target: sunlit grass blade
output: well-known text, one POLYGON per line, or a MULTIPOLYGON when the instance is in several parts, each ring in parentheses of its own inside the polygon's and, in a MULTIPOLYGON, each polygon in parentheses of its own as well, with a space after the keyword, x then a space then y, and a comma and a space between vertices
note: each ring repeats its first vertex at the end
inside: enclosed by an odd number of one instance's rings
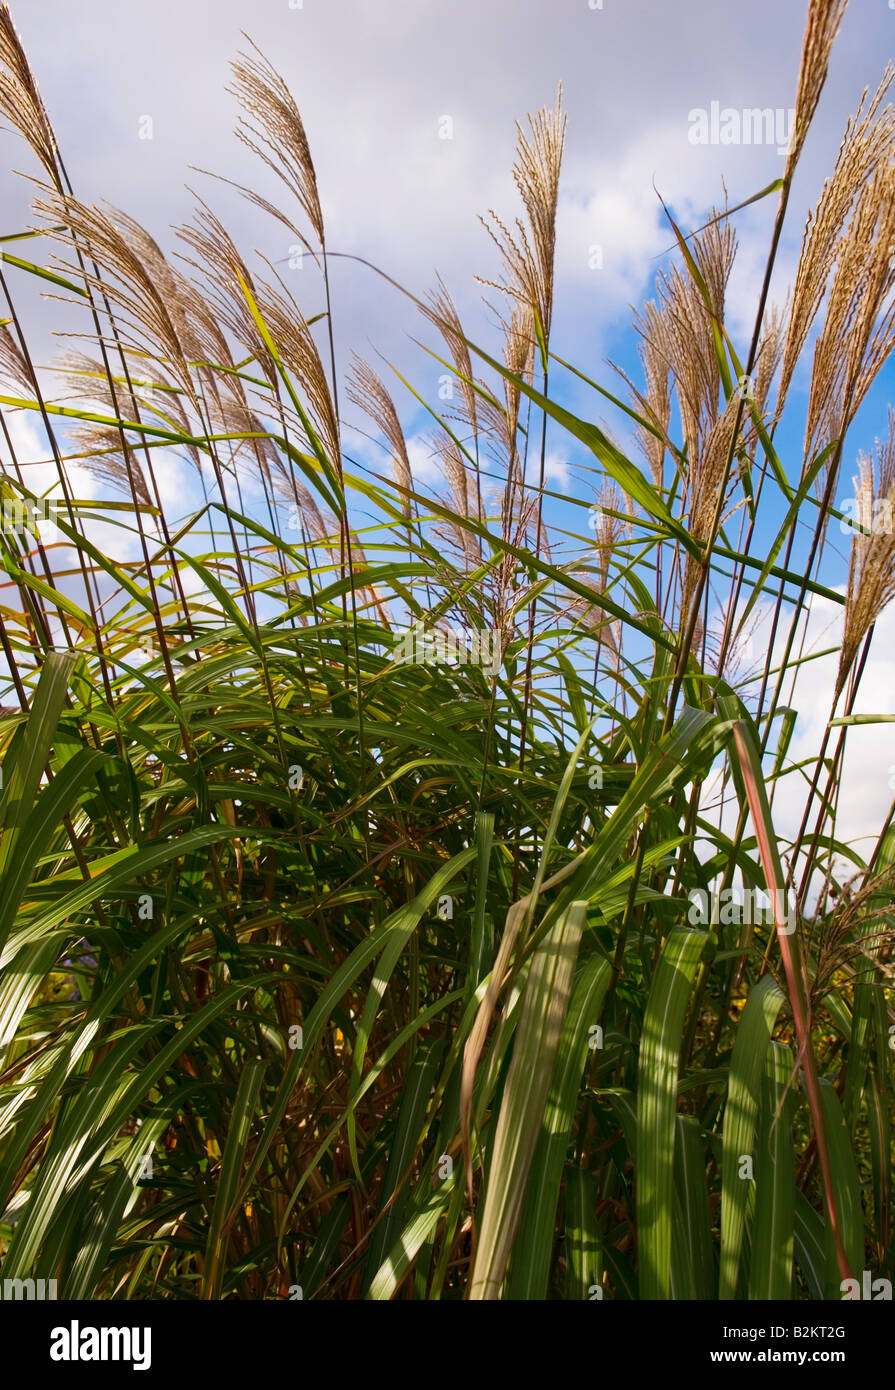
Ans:
POLYGON ((417 1151, 427 1109, 440 1063, 441 1045, 437 1039, 422 1044, 415 1054, 402 1091, 383 1180, 378 1223, 374 1231, 367 1260, 370 1283, 378 1271, 385 1257, 403 1227, 408 1195, 407 1175, 417 1151))
POLYGON ((714 1298, 716 1285, 709 1194, 706 1178, 706 1152, 699 1121, 691 1115, 677 1115, 674 1162, 675 1192, 672 1227, 671 1278, 674 1299, 705 1301, 714 1298))
POLYGON ((609 984, 611 966, 600 957, 592 957, 581 967, 572 993, 539 1137, 526 1189, 518 1236, 515 1244, 507 1285, 507 1297, 513 1299, 541 1300, 546 1297, 550 1276, 557 1200, 584 1068, 589 1051, 597 1041, 602 1002, 609 984))
POLYGON ((860 1183, 854 1153, 840 1101, 835 1089, 829 1081, 822 1079, 821 1090, 828 1136, 830 1163, 837 1210, 841 1224, 841 1236, 851 1274, 843 1276, 837 1248, 829 1220, 824 1223, 827 1255, 827 1297, 842 1298, 841 1285, 844 1277, 860 1278, 864 1267, 864 1222, 860 1183))
POLYGON ((595 1211, 598 1193, 593 1174, 576 1165, 566 1168, 565 1197, 565 1251, 567 1267, 565 1299, 595 1301, 602 1297, 603 1255, 595 1211))
POLYGON ((230 1226, 235 1217, 235 1200, 240 1174, 243 1168, 252 1127, 257 1117, 256 1109, 267 1063, 259 1060, 247 1062, 243 1067, 230 1119, 230 1123, 218 1178, 206 1249, 203 1297, 208 1298, 219 1298, 226 1265, 222 1258, 230 1226))
POLYGON ((839 1270, 843 1278, 850 1276, 848 1249, 841 1227, 841 1220, 836 1204, 835 1184, 826 1131, 825 1108, 821 1095, 819 1074, 811 1036, 811 1021, 798 937, 792 934, 785 905, 785 881, 761 768, 761 760, 754 727, 743 721, 734 721, 733 732, 737 759, 752 817, 768 890, 772 901, 778 942, 786 976, 789 998, 799 1042, 799 1060, 804 1070, 827 1206, 827 1212, 839 1270))
POLYGON ((576 901, 555 924, 532 957, 515 1033, 513 1054, 505 1085, 488 1163, 484 1207, 470 1289, 471 1300, 499 1298, 518 1223, 572 991, 575 964, 587 910, 586 903, 576 901))
POLYGON ((755 1129, 761 1097, 762 1076, 774 1026, 784 1001, 782 992, 771 975, 766 975, 751 989, 739 1021, 730 1066, 727 1098, 724 1111, 721 1185, 721 1249, 719 1283, 719 1300, 736 1298, 746 1210, 747 1183, 743 1176, 743 1160, 753 1156, 755 1129))
POLYGON ((767 1053, 762 1089, 754 1168, 756 1193, 750 1264, 749 1299, 785 1300, 791 1297, 793 1274, 793 1249, 795 1210, 795 1162, 792 1134, 793 1097, 789 1089, 793 1078, 793 1056, 789 1048, 772 1042, 767 1053))
POLYGON ((676 1104, 681 1038, 687 1001, 702 951, 709 937, 704 933, 675 927, 667 939, 654 974, 647 1001, 640 1044, 637 1086, 637 1152, 636 1161, 639 1291, 640 1299, 668 1299, 671 1295, 670 1283, 676 1104))

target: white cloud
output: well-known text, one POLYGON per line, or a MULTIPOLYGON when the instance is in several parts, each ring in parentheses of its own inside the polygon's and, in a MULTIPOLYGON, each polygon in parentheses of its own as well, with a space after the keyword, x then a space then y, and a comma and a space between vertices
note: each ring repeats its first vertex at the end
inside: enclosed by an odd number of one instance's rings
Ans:
POLYGON ((426 486, 444 489, 446 485, 443 468, 439 455, 433 447, 430 436, 426 434, 418 434, 407 439, 407 451, 413 477, 415 482, 426 486))
MULTIPOLYGON (((699 220, 722 195, 722 177, 734 203, 779 176, 781 161, 771 147, 690 145, 687 113, 716 99, 736 107, 793 104, 804 8, 757 0, 745 25, 739 11, 705 0, 670 6, 658 0, 610 0, 597 12, 581 1, 456 0, 448 7, 411 0, 306 0, 303 9, 220 0, 214 5, 165 0, 144 7, 102 0, 72 10, 69 0, 42 0, 40 25, 27 5, 13 6, 81 197, 109 199, 142 220, 164 245, 174 245, 168 226, 188 216, 193 201, 182 185, 192 183, 223 209, 241 244, 259 245, 275 259, 287 257, 291 234, 260 217, 224 188, 190 172, 191 164, 255 182, 284 202, 286 191, 233 140, 235 102, 226 92, 230 60, 244 44, 245 29, 281 69, 295 93, 309 134, 333 249, 367 256, 418 293, 442 270, 477 329, 475 272, 492 273, 496 256, 476 217, 492 206, 510 221, 519 209, 508 170, 514 155, 514 119, 551 101, 561 78, 569 119, 560 220, 560 268, 572 280, 556 325, 560 339, 595 340, 640 291, 655 268, 650 259, 670 243, 652 183, 685 219, 699 220), (603 274, 589 271, 587 249, 596 242, 604 247, 603 274), (139 120, 152 115, 153 139, 139 139, 139 120), (444 115, 453 119, 452 139, 438 138, 444 115)), ((890 31, 885 6, 850 7, 792 201, 789 239, 798 244, 807 203, 813 198, 862 87, 880 76, 890 31)), ((339 349, 371 339, 390 355, 409 355, 405 329, 414 324, 412 306, 365 270, 333 262, 339 349)), ((773 209, 771 199, 740 219, 746 233, 766 245, 773 209)), ((309 310, 320 306, 313 269, 303 282, 302 298, 309 310)), ((25 188, 6 179, 10 210, 24 209, 25 188)), ((11 163, 26 163, 19 146, 11 163)))
MULTIPOLYGON (((799 713, 785 766, 812 760, 804 773, 793 771, 769 785, 774 826, 782 847, 789 844, 801 828, 811 778, 831 711, 841 641, 842 607, 820 597, 814 597, 805 642, 794 648, 805 656, 834 647, 833 653, 802 664, 791 694, 791 680, 786 680, 780 702, 799 713)), ((895 795, 895 722, 851 727, 847 731, 836 822, 836 837, 866 860, 871 853, 895 795)), ((895 603, 880 616, 853 710, 857 714, 895 714, 895 603)), ((753 650, 762 665, 770 641, 772 606, 763 605, 752 635, 753 650)), ((774 665, 783 658, 790 623, 786 609, 774 642, 774 665)), ((723 826, 726 833, 733 833, 738 815, 728 787, 723 826)), ((770 771, 781 725, 777 720, 764 770, 770 771)), ((819 796, 815 796, 809 821, 809 832, 813 832, 820 805, 819 796)), ((832 757, 840 731, 833 729, 826 755, 832 757)), ((825 791, 826 773, 822 774, 820 789, 825 791)), ((836 714, 844 711, 841 699, 836 714)))
MULTIPOLYGON (((569 495, 571 491, 571 469, 573 465, 566 456, 549 449, 545 455, 544 480, 545 488, 569 495)), ((527 485, 537 487, 540 479, 540 455, 536 448, 529 452, 526 464, 525 478, 527 485)))

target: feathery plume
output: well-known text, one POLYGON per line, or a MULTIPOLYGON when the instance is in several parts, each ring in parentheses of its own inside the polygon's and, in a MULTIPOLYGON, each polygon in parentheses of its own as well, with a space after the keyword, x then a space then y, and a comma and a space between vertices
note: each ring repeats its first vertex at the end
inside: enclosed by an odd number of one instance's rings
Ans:
POLYGON ((0 325, 0 371, 5 379, 13 384, 25 395, 29 397, 35 392, 36 383, 26 358, 6 323, 0 325))
POLYGON ((295 510, 304 522, 309 537, 315 541, 329 541, 331 553, 339 555, 339 523, 332 519, 327 521, 309 490, 293 472, 287 470, 279 460, 280 465, 273 478, 273 485, 278 494, 295 510))
MULTIPOLYGON (((471 518, 475 517, 475 507, 471 504, 469 482, 465 460, 455 441, 449 435, 441 433, 433 437, 433 446, 440 460, 450 491, 449 505, 458 515, 471 518)), ((457 523, 447 523, 448 532, 461 551, 468 566, 475 567, 481 563, 481 550, 479 538, 457 523)))
POLYGON ((305 396, 305 406, 311 426, 333 466, 338 470, 341 460, 341 444, 339 424, 328 380, 311 329, 295 301, 282 286, 276 287, 259 280, 257 292, 258 308, 285 367, 301 386, 305 396))
MULTIPOLYGON (((248 435, 253 437, 229 440, 234 461, 247 452, 253 456, 254 465, 260 468, 266 480, 270 481, 277 470, 283 465, 275 444, 261 420, 252 411, 243 393, 225 394, 218 390, 210 394, 208 405, 209 420, 212 431, 236 435, 248 435)), ((231 377, 231 385, 238 388, 241 383, 231 377)))
POLYGON ((12 19, 8 5, 4 4, 0 8, 0 112, 28 143, 55 186, 60 187, 55 136, 34 77, 12 19))
MULTIPOLYGON (((530 383, 533 375, 535 345, 533 316, 530 310, 522 306, 514 305, 505 328, 503 351, 504 363, 509 372, 521 381, 530 383)), ((521 396, 521 389, 515 382, 504 379, 505 411, 501 422, 503 441, 511 468, 519 470, 517 437, 521 396)))
MULTIPOLYGON (((348 390, 349 399, 371 418, 387 441, 391 450, 395 477, 400 487, 409 490, 413 489, 413 479, 404 435, 392 397, 379 376, 367 362, 352 352, 351 375, 348 390)), ((401 510, 408 519, 411 514, 411 498, 402 495, 400 499, 401 510)))
POLYGON ((888 439, 882 446, 877 439, 872 459, 862 452, 859 456, 859 477, 854 478, 855 496, 858 503, 858 522, 867 526, 869 533, 862 529, 856 531, 852 541, 842 643, 836 686, 836 697, 840 694, 864 636, 895 594, 895 523, 892 518, 895 507, 895 410, 890 406, 888 416, 888 439))
POLYGON ((65 195, 48 192, 34 203, 35 211, 54 228, 62 224, 68 231, 49 233, 68 246, 68 233, 84 246, 102 274, 95 275, 60 259, 62 269, 86 279, 89 285, 118 309, 117 324, 121 343, 135 351, 150 354, 158 364, 165 363, 180 388, 193 399, 194 385, 189 363, 200 349, 184 309, 181 293, 183 277, 171 267, 150 235, 129 217, 113 208, 106 212, 65 195))
POLYGON ((467 421, 474 435, 478 432, 478 406, 477 395, 473 385, 473 371, 470 353, 466 341, 458 311, 442 280, 438 276, 438 289, 427 294, 427 302, 422 311, 440 332, 448 348, 456 370, 460 395, 467 421))
MULTIPOLYGON (((213 212, 201 202, 194 223, 181 226, 179 235, 196 255, 185 260, 203 275, 208 285, 209 298, 222 323, 258 363, 272 387, 280 379, 276 362, 264 339, 247 302, 243 284, 248 289, 275 344, 281 362, 303 388, 310 425, 327 454, 337 467, 341 456, 340 431, 328 381, 313 335, 301 310, 275 270, 276 286, 252 276, 228 232, 213 212)), ((306 434, 304 423, 295 426, 306 434)))
POLYGON ((760 415, 764 414, 773 381, 781 363, 784 344, 784 330, 785 310, 776 305, 771 305, 765 314, 762 333, 759 343, 753 374, 751 400, 760 415))
MULTIPOLYGON (((723 412, 717 419, 706 436, 704 444, 690 460, 687 478, 688 530, 697 540, 707 542, 710 538, 732 445, 739 407, 738 395, 733 392, 723 412)), ((700 563, 688 550, 686 557, 681 590, 681 617, 688 613, 691 598, 696 589, 700 563)), ((734 470, 728 480, 728 490, 723 505, 727 505, 730 494, 738 481, 734 470)))
POLYGON ((835 904, 830 912, 816 918, 812 933, 812 944, 816 962, 811 983, 812 1008, 816 1007, 824 996, 842 989, 844 977, 853 976, 856 970, 872 969, 879 982, 891 983, 893 976, 891 958, 895 937, 891 924, 891 904, 895 887, 895 870, 887 864, 879 873, 858 875, 842 886, 841 892, 832 894, 835 904))
POLYGON ((205 281, 203 290, 218 319, 233 336, 241 349, 249 349, 272 383, 276 378, 276 370, 250 311, 240 284, 240 280, 254 293, 254 280, 230 235, 220 220, 202 200, 198 198, 194 221, 177 227, 177 236, 195 255, 180 258, 205 281))
MULTIPOLYGON (((109 380, 103 363, 85 354, 74 352, 67 354, 59 364, 63 382, 82 407, 94 406, 128 421, 145 421, 147 414, 164 426, 191 436, 193 431, 179 395, 163 380, 148 384, 131 379, 131 387, 120 376, 109 380)), ((151 489, 144 473, 141 459, 131 444, 123 443, 119 428, 88 421, 73 421, 69 432, 84 456, 77 460, 90 474, 129 493, 134 489, 141 504, 152 505, 151 489)), ((194 444, 181 444, 195 470, 201 474, 200 452, 194 444)))
MULTIPOLYGON (((258 57, 241 54, 232 65, 236 85, 228 89, 236 97, 246 114, 240 117, 236 129, 237 137, 278 176, 299 204, 313 229, 321 248, 325 243, 324 224, 313 160, 301 115, 287 84, 254 43, 249 40, 258 57)), ((251 201, 283 222, 312 251, 305 237, 276 207, 250 190, 242 189, 251 201)))
POLYGON ((831 441, 843 439, 869 388, 895 344, 895 304, 891 301, 895 281, 895 160, 876 171, 862 191, 838 249, 838 260, 829 295, 824 323, 815 348, 805 436, 805 459, 806 463, 831 441))
POLYGON ((671 368, 663 346, 664 340, 660 309, 653 299, 645 303, 641 311, 633 316, 633 326, 640 336, 638 351, 645 382, 643 391, 639 390, 625 371, 615 363, 609 363, 627 384, 633 404, 641 415, 660 433, 661 438, 638 423, 636 430, 639 447, 650 468, 654 484, 659 491, 663 488, 665 451, 670 445, 668 434, 671 412, 671 368))
POLYGON ((511 296, 519 305, 528 307, 533 312, 536 331, 544 346, 549 339, 553 300, 556 223, 559 180, 567 119, 561 109, 561 85, 554 110, 543 108, 529 119, 531 134, 529 138, 517 121, 517 156, 513 168, 514 179, 526 210, 527 225, 517 218, 514 232, 510 231, 494 212, 480 219, 500 252, 504 263, 504 282, 493 285, 511 296))
POLYGON ((80 422, 72 434, 84 456, 71 455, 93 476, 130 496, 135 495, 138 502, 147 507, 153 506, 152 496, 137 453, 127 442, 123 446, 119 429, 88 422, 80 422))
POLYGON ((840 237, 863 187, 877 169, 889 163, 895 153, 895 111, 890 104, 882 105, 895 75, 895 68, 889 64, 873 97, 866 107, 868 92, 864 92, 857 110, 847 123, 832 174, 825 180, 817 205, 808 213, 793 291, 775 417, 780 416, 796 366, 821 303, 833 268, 837 261, 840 237))
POLYGON ((728 220, 713 210, 714 220, 692 239, 692 255, 710 296, 708 306, 692 275, 676 266, 660 273, 657 279, 658 306, 636 324, 642 338, 651 345, 660 371, 664 362, 670 366, 681 416, 684 441, 691 459, 699 455, 718 418, 720 375, 714 342, 713 319, 723 324, 726 289, 736 253, 736 235, 728 220))
MULTIPOLYGON (((597 498, 598 513, 594 544, 596 556, 596 569, 575 572, 574 577, 582 581, 598 595, 605 593, 608 587, 610 566, 617 547, 628 529, 628 524, 618 514, 622 509, 623 500, 616 485, 604 479, 601 483, 597 498)), ((598 635, 617 659, 620 653, 622 633, 621 623, 606 616, 605 611, 596 604, 588 604, 583 598, 576 598, 569 606, 569 611, 577 616, 585 628, 598 635)))
POLYGON ((830 54, 849 0, 811 0, 803 43, 795 106, 795 115, 784 177, 789 178, 796 165, 825 84, 830 54))

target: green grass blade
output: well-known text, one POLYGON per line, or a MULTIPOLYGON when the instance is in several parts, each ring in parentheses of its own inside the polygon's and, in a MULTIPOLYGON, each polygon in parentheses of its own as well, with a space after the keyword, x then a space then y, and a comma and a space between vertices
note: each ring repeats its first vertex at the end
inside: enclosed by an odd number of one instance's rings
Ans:
POLYGON ((789 1048, 772 1042, 767 1053, 755 1158, 756 1199, 750 1265, 749 1298, 755 1300, 788 1300, 792 1293, 795 1208, 795 1163, 792 1132, 793 1095, 789 1089, 795 1062, 789 1048))
POLYGON ((822 1301, 825 1297, 827 1258, 823 1219, 812 1207, 805 1194, 796 1188, 795 1199, 794 1248, 795 1258, 811 1298, 822 1301))
POLYGON ((590 1028, 597 1024, 611 974, 610 964, 599 957, 591 957, 580 971, 573 990, 539 1138, 525 1194, 519 1232, 514 1249, 507 1286, 507 1298, 541 1301, 546 1298, 549 1281, 557 1200, 591 1035, 590 1028))
POLYGON ((472 1300, 498 1299, 515 1237, 529 1172, 541 1128, 545 1106, 573 986, 575 962, 587 912, 587 903, 575 902, 554 925, 532 957, 515 1035, 514 1046, 491 1150, 481 1227, 469 1294, 472 1300))
MULTIPOLYGON (((44 663, 22 741, 12 768, 7 770, 7 779, 3 797, 3 833, 0 839, 0 879, 7 897, 12 867, 27 852, 26 829, 50 752, 76 661, 75 653, 49 653, 44 663)), ((7 926, 0 928, 0 948, 5 941, 9 928, 7 908, 7 926)))
POLYGON ((460 1167, 454 1166, 450 1176, 444 1179, 422 1208, 412 1216, 391 1251, 388 1258, 378 1271, 370 1286, 369 1299, 378 1301, 389 1300, 406 1276, 423 1245, 433 1240, 440 1220, 449 1204, 455 1184, 459 1181, 460 1167))
POLYGON ((567 1271, 566 1286, 566 1299, 576 1301, 584 1300, 595 1301, 602 1296, 603 1262, 602 1246, 595 1211, 598 1192, 594 1177, 589 1171, 576 1165, 566 1168, 565 1199, 565 1227, 567 1271))
POLYGON ((671 1297, 670 1276, 674 1174, 675 1126, 679 1056, 686 1005, 700 957, 708 939, 707 934, 678 927, 669 934, 653 976, 644 1017, 639 1056, 637 1094, 637 1199, 639 1286, 641 1300, 666 1299, 671 1297))
POLYGON ((672 1229, 671 1273, 675 1299, 685 1298, 698 1301, 711 1300, 715 1295, 715 1268, 708 1189, 706 1179, 706 1152, 699 1121, 691 1115, 677 1115, 676 1120, 676 1137, 674 1162, 675 1184, 675 1200, 672 1229))
POLYGON ((489 929, 491 920, 487 912, 488 873, 494 834, 494 814, 478 812, 476 816, 476 843, 477 851, 475 893, 471 923, 470 961, 467 985, 467 995, 473 994, 483 976, 490 968, 493 946, 489 929))
POLYGON ((776 1020, 784 1001, 782 992, 770 975, 765 975, 750 991, 738 1025, 731 1062, 723 1124, 721 1215, 721 1257, 719 1279, 719 1300, 735 1299, 736 1294, 745 1220, 748 1179, 741 1176, 741 1161, 753 1154, 755 1127, 760 1103, 763 1069, 776 1020))
POLYGON ((235 1215, 234 1207, 240 1174, 245 1163, 246 1151, 256 1114, 256 1109, 267 1064, 263 1061, 255 1060, 244 1064, 230 1117, 230 1123, 222 1160, 206 1248, 203 1284, 203 1296, 207 1299, 219 1299, 226 1265, 221 1260, 231 1225, 235 1215))
POLYGON ((424 1125, 427 1110, 441 1059, 441 1040, 433 1039, 425 1042, 419 1047, 410 1066, 400 1098, 394 1136, 390 1144, 387 1163, 381 1190, 378 1223, 374 1231, 367 1260, 369 1286, 381 1265, 387 1252, 391 1249, 404 1223, 408 1194, 406 1171, 413 1161, 424 1125), (405 1179, 403 1188, 398 1186, 405 1179))
MULTIPOLYGON (((864 1226, 860 1182, 853 1148, 840 1101, 834 1086, 825 1079, 821 1079, 821 1090, 829 1149, 830 1164, 837 1212, 839 1216, 842 1241, 851 1271, 850 1277, 860 1279, 864 1266, 864 1226)), ((841 1299, 841 1284, 843 1277, 830 1223, 827 1218, 825 1225, 827 1256, 827 1297, 841 1299)))

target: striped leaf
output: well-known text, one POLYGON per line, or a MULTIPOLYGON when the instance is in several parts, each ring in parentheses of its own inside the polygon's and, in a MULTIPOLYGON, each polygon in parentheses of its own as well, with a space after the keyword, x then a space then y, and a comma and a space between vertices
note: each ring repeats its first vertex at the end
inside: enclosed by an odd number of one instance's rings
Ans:
POLYGON ((369 1273, 367 1283, 371 1282, 403 1226, 408 1194, 406 1175, 416 1152, 440 1061, 441 1045, 438 1040, 430 1040, 421 1044, 414 1055, 400 1099, 394 1135, 390 1144, 380 1200, 379 1219, 374 1231, 367 1262, 369 1273))
POLYGON ((573 986, 575 964, 588 905, 577 901, 556 921, 532 957, 516 1031, 513 1052, 492 1144, 478 1246, 471 1280, 470 1299, 479 1300, 499 1299, 510 1252, 515 1238, 529 1172, 543 1122, 544 1112, 573 986))
MULTIPOLYGON (((864 1266, 864 1226, 860 1183, 854 1153, 841 1103, 833 1085, 825 1079, 820 1084, 829 1149, 830 1164, 835 1202, 841 1225, 841 1238, 852 1276, 860 1279, 864 1266)), ((825 1222, 827 1258, 826 1297, 841 1299, 842 1268, 828 1216, 825 1222)))
POLYGON ((670 1278, 674 1177, 675 1124, 680 1046, 686 1006, 700 956, 708 939, 707 934, 678 927, 669 934, 653 977, 644 1017, 638 1065, 636 1161, 639 1280, 640 1298, 646 1300, 671 1298, 670 1278))
POLYGON ((671 1276, 674 1299, 709 1300, 715 1296, 715 1265, 708 1189, 706 1179, 706 1152, 699 1121, 691 1115, 677 1115, 676 1120, 676 1137, 674 1162, 675 1194, 672 1231, 671 1276))
POLYGON ((723 1125, 721 1216, 721 1256, 719 1280, 719 1298, 723 1300, 736 1298, 747 1198, 748 1181, 741 1176, 741 1159, 753 1156, 755 1128, 760 1102, 763 1071, 773 1029, 783 1001, 783 994, 770 975, 765 975, 751 990, 739 1021, 731 1061, 723 1125))
POLYGON ((558 1195, 584 1068, 593 1036, 589 1030, 597 1024, 611 973, 610 964, 600 957, 591 957, 582 968, 575 983, 539 1138, 527 1186, 519 1233, 514 1250, 506 1294, 513 1299, 544 1300, 548 1289, 558 1195))
POLYGON ((565 1196, 565 1249, 567 1266, 566 1287, 566 1299, 576 1301, 585 1300, 594 1301, 602 1295, 603 1252, 595 1211, 597 1196, 597 1186, 594 1176, 584 1168, 572 1164, 566 1171, 565 1196))
POLYGON ((795 1061, 789 1048, 772 1042, 766 1057, 755 1158, 755 1206, 750 1263, 749 1299, 790 1299, 792 1290, 795 1205, 795 1160, 792 1135, 793 1096, 790 1089, 795 1061))

